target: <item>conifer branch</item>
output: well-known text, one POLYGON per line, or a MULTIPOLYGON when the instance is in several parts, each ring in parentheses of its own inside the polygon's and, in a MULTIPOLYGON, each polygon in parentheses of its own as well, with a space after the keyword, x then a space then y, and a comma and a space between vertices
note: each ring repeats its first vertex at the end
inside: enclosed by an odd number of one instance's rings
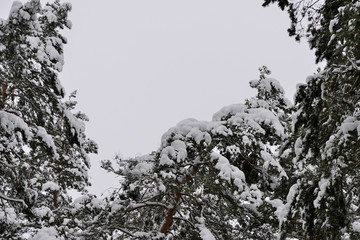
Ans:
POLYGON ((1 193, 0 194, 0 198, 11 202, 15 202, 20 203, 25 207, 27 207, 27 204, 23 201, 25 200, 20 199, 16 199, 16 198, 9 197, 1 193))

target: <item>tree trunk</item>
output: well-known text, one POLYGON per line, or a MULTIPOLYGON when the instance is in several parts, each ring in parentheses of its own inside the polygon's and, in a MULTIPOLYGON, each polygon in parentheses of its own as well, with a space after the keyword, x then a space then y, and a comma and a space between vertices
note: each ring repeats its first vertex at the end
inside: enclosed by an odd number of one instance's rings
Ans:
POLYGON ((53 194, 53 203, 55 208, 58 208, 58 203, 59 191, 55 191, 53 194))
POLYGON ((5 101, 7 97, 6 93, 7 87, 7 85, 2 85, 1 92, 1 98, 0 105, 0 109, 3 109, 5 104, 5 101))
POLYGON ((168 210, 167 211, 163 225, 161 227, 160 232, 164 234, 166 234, 166 233, 172 224, 173 220, 173 217, 176 211, 176 205, 179 203, 181 196, 180 190, 177 190, 175 193, 175 197, 174 199, 175 203, 173 207, 174 208, 172 208, 168 210))

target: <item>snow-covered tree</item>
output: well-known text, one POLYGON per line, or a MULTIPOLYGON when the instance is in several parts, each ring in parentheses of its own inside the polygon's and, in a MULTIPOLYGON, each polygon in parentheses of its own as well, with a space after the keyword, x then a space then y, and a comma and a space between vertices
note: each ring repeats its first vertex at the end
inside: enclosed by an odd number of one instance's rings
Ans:
POLYGON ((39 0, 31 0, 24 4, 16 1, 12 6, 8 20, 0 20, 0 136, 0 239, 19 239, 24 233, 29 238, 36 229, 55 230, 56 226, 61 226, 61 214, 65 206, 70 205, 70 199, 66 190, 75 189, 82 191, 89 184, 87 173, 89 166, 88 153, 95 152, 97 148, 95 143, 87 139, 84 133, 84 121, 88 121, 83 113, 72 114, 76 102, 72 100, 76 95, 72 94, 70 101, 62 101, 65 92, 58 78, 58 74, 62 69, 64 63, 63 46, 67 39, 58 32, 65 27, 71 28, 71 23, 67 18, 68 13, 71 9, 71 4, 67 3, 62 4, 58 1, 42 7, 39 0))
MULTIPOLYGON (((359 106, 360 102, 359 83, 359 67, 360 63, 359 46, 359 23, 360 5, 359 1, 332 1, 299 0, 295 1, 283 1, 285 9, 289 11, 292 24, 289 33, 299 38, 303 36, 307 37, 311 48, 315 49, 317 61, 326 60, 326 66, 324 70, 308 78, 306 84, 299 85, 295 98, 295 112, 293 116, 293 132, 286 144, 282 148, 281 158, 290 163, 285 170, 292 173, 287 189, 280 198, 271 201, 276 210, 282 230, 282 238, 303 239, 359 239, 360 235, 359 206, 359 174, 357 170, 359 165, 359 138, 360 134, 359 119, 359 106)), ((279 1, 265 1, 265 5, 270 3, 279 1)))
POLYGON ((287 179, 287 175, 277 159, 277 151, 282 142, 287 138, 290 120, 289 115, 292 105, 284 96, 284 91, 277 80, 265 77, 266 68, 263 68, 261 78, 250 82, 250 86, 258 90, 257 96, 248 100, 243 104, 236 104, 225 107, 215 114, 212 121, 208 122, 192 119, 184 120, 163 135, 160 148, 151 154, 131 159, 115 158, 119 166, 115 170, 109 160, 102 163, 104 168, 121 176, 121 186, 108 198, 104 211, 97 216, 93 226, 88 234, 104 238, 112 236, 118 239, 273 239, 276 233, 277 225, 273 225, 276 218, 272 211, 272 205, 265 201, 279 185, 282 179, 287 179))
POLYGON ((39 0, 31 0, 26 3, 14 2, 7 20, 0 21, 0 238, 7 239, 248 239, 360 239, 360 175, 358 171, 360 151, 360 54, 360 50, 360 2, 352 0, 264 0, 264 6, 276 2, 282 10, 288 10, 291 22, 289 33, 297 39, 307 38, 319 61, 326 61, 326 67, 307 79, 306 84, 298 84, 294 107, 285 97, 283 89, 277 80, 268 77, 270 72, 266 67, 260 68, 260 78, 249 83, 257 91, 257 95, 241 104, 230 105, 215 113, 211 121, 183 120, 163 135, 159 149, 147 155, 128 159, 116 157, 117 167, 109 161, 103 161, 103 168, 120 176, 120 185, 103 200, 83 190, 89 183, 87 173, 89 166, 88 154, 97 151, 97 145, 85 136, 84 124, 88 119, 82 112, 74 113, 76 93, 70 94, 68 102, 63 100, 65 92, 57 76, 64 64, 63 47, 67 40, 58 30, 72 27, 67 17, 72 5, 58 1, 42 7, 39 0), (73 202, 67 193, 68 189, 75 189, 85 194, 73 202))

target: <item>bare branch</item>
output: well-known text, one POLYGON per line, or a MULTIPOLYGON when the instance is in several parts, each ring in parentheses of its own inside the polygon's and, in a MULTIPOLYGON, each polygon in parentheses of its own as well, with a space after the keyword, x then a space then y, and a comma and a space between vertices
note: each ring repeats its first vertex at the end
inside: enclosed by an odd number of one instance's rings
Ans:
POLYGON ((174 220, 178 220, 187 222, 189 224, 193 227, 195 228, 195 225, 189 220, 185 218, 179 217, 173 217, 174 220))

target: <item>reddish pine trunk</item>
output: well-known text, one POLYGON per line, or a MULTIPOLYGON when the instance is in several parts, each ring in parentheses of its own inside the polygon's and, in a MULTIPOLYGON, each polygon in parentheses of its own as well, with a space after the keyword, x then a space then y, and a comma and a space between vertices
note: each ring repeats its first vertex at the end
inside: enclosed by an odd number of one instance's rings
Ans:
POLYGON ((171 225, 173 221, 173 217, 176 211, 176 205, 179 203, 181 196, 180 190, 177 190, 175 193, 175 199, 174 197, 175 204, 173 208, 167 210, 167 214, 166 214, 164 222, 160 230, 161 233, 165 234, 167 232, 171 225))
POLYGON ((2 98, 0 102, 0 109, 3 109, 4 107, 4 105, 7 95, 6 96, 7 85, 2 85, 1 92, 1 98, 2 98))
POLYGON ((58 201, 59 191, 55 191, 53 194, 53 203, 55 208, 59 207, 58 206, 58 201))

